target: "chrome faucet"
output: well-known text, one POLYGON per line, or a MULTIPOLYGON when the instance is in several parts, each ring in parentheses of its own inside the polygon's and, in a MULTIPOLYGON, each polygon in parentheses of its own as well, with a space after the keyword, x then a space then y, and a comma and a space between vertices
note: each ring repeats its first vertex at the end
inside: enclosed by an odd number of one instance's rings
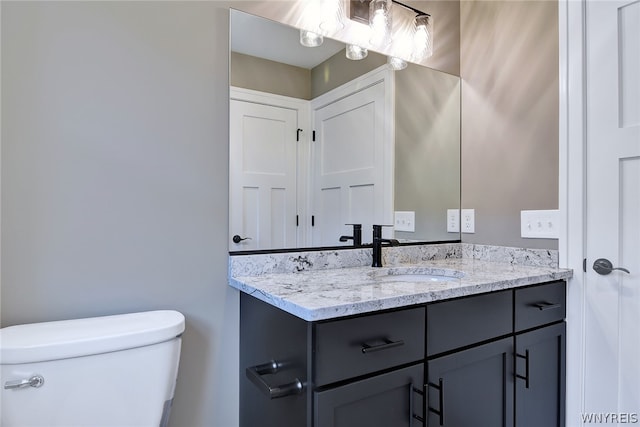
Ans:
POLYGON ((382 229, 383 225, 373 225, 373 258, 372 267, 382 267, 382 244, 387 243, 391 246, 399 246, 399 241, 395 239, 386 239, 382 238, 382 229))
POLYGON ((353 246, 356 247, 360 247, 362 244, 362 225, 360 224, 344 224, 347 225, 352 225, 353 227, 353 235, 351 236, 340 236, 339 241, 341 242, 345 242, 349 240, 353 240, 353 246))

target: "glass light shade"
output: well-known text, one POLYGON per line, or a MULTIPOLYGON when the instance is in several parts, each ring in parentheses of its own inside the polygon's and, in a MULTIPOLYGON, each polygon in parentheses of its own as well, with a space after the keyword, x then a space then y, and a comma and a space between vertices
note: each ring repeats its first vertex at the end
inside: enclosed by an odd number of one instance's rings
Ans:
POLYGON ((432 20, 429 15, 418 15, 415 19, 415 30, 413 43, 414 47, 412 56, 415 61, 420 61, 433 55, 433 35, 432 20))
POLYGON ((323 41, 323 36, 314 32, 306 30, 300 29, 300 42, 302 46, 309 47, 316 47, 322 45, 323 41))
POLYGON ((349 43, 346 47, 346 56, 348 59, 355 60, 360 60, 366 58, 368 54, 368 50, 359 46, 350 44, 349 43))
POLYGON ((388 57, 388 63, 392 68, 393 70, 397 71, 405 69, 408 65, 407 62, 400 58, 396 57, 390 57, 392 56, 388 57))
POLYGON ((314 0, 316 1, 320 1, 320 11, 321 17, 319 26, 322 31, 329 35, 337 31, 342 30, 345 26, 346 15, 343 9, 343 0, 314 0))
POLYGON ((372 0, 370 3, 369 18, 369 23, 372 33, 370 43, 375 46, 387 46, 391 41, 392 23, 391 0, 372 0))

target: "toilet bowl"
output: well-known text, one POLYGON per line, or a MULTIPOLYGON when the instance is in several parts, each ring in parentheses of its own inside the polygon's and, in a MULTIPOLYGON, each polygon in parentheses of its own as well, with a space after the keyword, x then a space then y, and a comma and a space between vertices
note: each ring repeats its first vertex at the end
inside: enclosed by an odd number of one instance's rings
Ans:
POLYGON ((180 356, 181 338, 185 325, 184 315, 176 311, 161 310, 156 311, 12 326, 0 329, 0 426, 5 427, 65 427, 80 426, 129 427, 166 426, 174 394, 180 356))

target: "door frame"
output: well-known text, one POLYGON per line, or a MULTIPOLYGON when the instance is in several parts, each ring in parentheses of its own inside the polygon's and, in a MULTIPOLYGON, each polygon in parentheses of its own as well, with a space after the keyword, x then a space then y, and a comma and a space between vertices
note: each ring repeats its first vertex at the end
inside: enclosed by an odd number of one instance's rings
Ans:
POLYGON ((566 375, 566 427, 583 425, 580 416, 584 411, 585 359, 585 274, 583 270, 583 261, 585 257, 586 227, 586 62, 585 54, 586 42, 586 0, 558 0, 559 36, 559 89, 560 93, 559 114, 559 201, 560 219, 559 256, 560 266, 573 269, 573 277, 568 281, 567 292, 567 359, 575 362, 567 364, 566 375))

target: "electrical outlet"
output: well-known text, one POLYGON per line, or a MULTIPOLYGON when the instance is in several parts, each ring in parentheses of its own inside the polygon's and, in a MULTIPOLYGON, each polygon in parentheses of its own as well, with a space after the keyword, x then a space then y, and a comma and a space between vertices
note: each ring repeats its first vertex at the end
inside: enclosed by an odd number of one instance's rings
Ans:
POLYGON ((460 209, 447 209, 447 232, 460 232, 460 209))
POLYGON ((461 225, 462 233, 475 233, 475 209, 461 209, 461 225))
POLYGON ((415 211, 396 211, 394 217, 394 230, 397 231, 411 232, 415 232, 415 211))
POLYGON ((528 211, 521 211, 521 237, 526 238, 559 238, 559 210, 530 210, 528 211))

